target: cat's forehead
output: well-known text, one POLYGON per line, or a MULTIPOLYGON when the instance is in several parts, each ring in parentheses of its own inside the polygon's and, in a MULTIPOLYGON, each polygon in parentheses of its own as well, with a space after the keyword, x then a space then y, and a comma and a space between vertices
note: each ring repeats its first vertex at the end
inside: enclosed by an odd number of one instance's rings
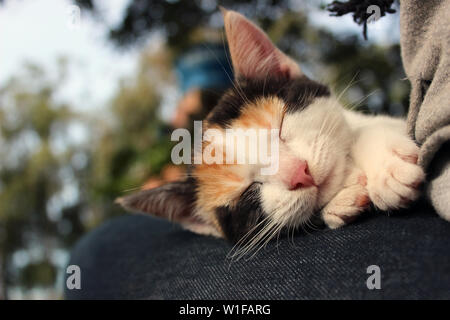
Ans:
POLYGON ((243 115, 248 116, 250 111, 255 112, 267 110, 267 104, 256 102, 271 101, 282 101, 283 108, 282 112, 297 112, 302 110, 312 103, 315 98, 322 97, 330 95, 329 88, 306 77, 303 76, 295 79, 280 79, 276 78, 258 79, 242 79, 235 81, 233 87, 226 92, 216 107, 212 110, 207 119, 208 125, 216 125, 220 127, 228 127, 235 119, 239 118, 243 115), (257 106, 262 108, 253 108, 257 106))

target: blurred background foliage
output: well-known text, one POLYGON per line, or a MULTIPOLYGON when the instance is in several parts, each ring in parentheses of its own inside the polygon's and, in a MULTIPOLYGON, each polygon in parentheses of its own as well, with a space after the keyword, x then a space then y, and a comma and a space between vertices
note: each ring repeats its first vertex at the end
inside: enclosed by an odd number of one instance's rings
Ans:
MULTIPOLYGON (((206 41, 223 41, 221 16, 215 0, 167 1, 136 0, 129 3, 120 23, 109 30, 109 40, 118 51, 141 46, 142 53, 136 73, 122 80, 109 105, 99 113, 76 112, 78 106, 61 104, 55 98, 67 75, 67 66, 71 62, 64 59, 57 61, 59 69, 57 78, 51 78, 39 66, 28 64, 6 83, 0 85, 0 297, 6 298, 12 289, 26 292, 32 288, 41 288, 49 298, 60 298, 63 285, 62 280, 69 249, 81 235, 112 216, 125 213, 114 204, 114 199, 125 192, 143 186, 149 178, 160 175, 170 163, 170 123, 166 123, 161 116, 164 84, 176 83, 173 69, 174 61, 191 46, 206 41), (148 50, 144 43, 156 31, 164 37, 164 45, 157 50, 148 50)), ((409 86, 403 72, 398 44, 386 45, 363 41, 361 36, 354 34, 338 35, 309 21, 307 11, 299 11, 294 1, 286 0, 259 1, 255 0, 238 1, 224 0, 218 4, 242 13, 259 23, 277 45, 300 62, 304 71, 313 78, 330 84, 344 104, 366 111, 405 114, 407 106, 409 86)), ((73 0, 84 10, 89 10, 94 18, 101 19, 94 0, 73 0)), ((330 1, 310 0, 309 4, 320 9, 330 1)))

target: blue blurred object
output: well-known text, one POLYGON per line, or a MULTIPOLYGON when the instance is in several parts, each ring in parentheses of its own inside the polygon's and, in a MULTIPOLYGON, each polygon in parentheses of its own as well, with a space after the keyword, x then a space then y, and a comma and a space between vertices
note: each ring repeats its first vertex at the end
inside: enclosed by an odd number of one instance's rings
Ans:
POLYGON ((184 94, 191 89, 195 88, 202 89, 208 88, 219 89, 225 89, 231 86, 233 75, 232 69, 227 57, 228 54, 227 49, 223 45, 214 43, 205 43, 194 46, 190 49, 178 59, 175 64, 175 68, 178 76, 181 90, 184 94))

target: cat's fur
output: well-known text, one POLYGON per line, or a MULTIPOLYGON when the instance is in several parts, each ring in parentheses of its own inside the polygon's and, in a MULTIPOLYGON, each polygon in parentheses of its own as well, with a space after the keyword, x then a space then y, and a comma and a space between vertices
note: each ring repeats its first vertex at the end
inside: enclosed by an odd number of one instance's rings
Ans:
POLYGON ((194 165, 188 179, 120 198, 119 203, 129 210, 145 212, 172 220, 197 233, 224 237, 233 242, 246 242, 249 248, 259 243, 267 241, 284 228, 294 228, 307 222, 315 212, 320 212, 323 219, 330 228, 337 228, 350 221, 366 208, 370 202, 382 210, 404 207, 419 196, 417 187, 424 179, 424 173, 417 163, 418 146, 407 136, 404 120, 382 116, 369 116, 344 109, 327 87, 309 79, 302 73, 298 65, 273 45, 264 32, 237 12, 224 10, 225 28, 236 78, 233 88, 226 93, 204 122, 203 129, 214 128, 223 131, 227 128, 280 128, 280 166, 276 175, 262 176, 255 165, 229 164, 225 165, 205 164, 194 165), (307 171, 304 175, 311 176, 315 183, 306 187, 290 188, 286 183, 298 168, 298 163, 307 163, 307 171))

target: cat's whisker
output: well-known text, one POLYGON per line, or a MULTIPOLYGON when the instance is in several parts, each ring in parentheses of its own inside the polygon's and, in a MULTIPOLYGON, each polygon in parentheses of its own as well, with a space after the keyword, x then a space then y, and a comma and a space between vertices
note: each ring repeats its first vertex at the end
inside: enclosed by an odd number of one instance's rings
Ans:
POLYGON ((242 247, 238 248, 231 256, 231 260, 237 261, 239 260, 254 249, 254 248, 264 236, 264 235, 268 235, 267 234, 273 226, 269 225, 269 227, 264 228, 262 235, 258 237, 258 240, 255 240, 255 238, 251 238, 253 239, 247 244, 242 247))
POLYGON ((371 92, 359 100, 355 103, 353 103, 348 106, 348 110, 352 111, 357 109, 361 104, 363 102, 367 99, 374 94, 379 91, 379 89, 375 89, 375 90, 371 92))
POLYGON ((265 90, 266 82, 269 76, 269 72, 266 72, 264 78, 263 88, 262 93, 263 97, 265 97, 265 90))
MULTIPOLYGON (((220 65, 235 89, 236 89, 237 93, 241 96, 244 101, 248 101, 246 102, 249 103, 249 101, 245 95, 241 87, 238 88, 239 84, 233 80, 229 74, 226 69, 222 64, 221 62, 215 54, 207 45, 203 44, 203 46, 207 48, 212 54, 220 65)), ((225 51, 225 55, 228 63, 230 67, 232 66, 228 56, 227 51, 225 51)), ((223 36, 222 35, 222 39, 224 47, 225 47, 223 36)))
POLYGON ((294 237, 295 229, 295 225, 292 221, 288 227, 287 235, 288 239, 292 240, 291 241, 291 244, 294 245, 294 237), (290 238, 290 234, 291 232, 292 236, 290 238))
POLYGON ((308 227, 315 231, 319 230, 310 217, 309 219, 308 219, 305 221, 304 222, 308 227))
POLYGON ((263 233, 267 232, 267 229, 270 228, 270 223, 267 224, 262 228, 255 234, 253 236, 250 240, 246 241, 245 241, 261 224, 265 223, 269 220, 270 221, 271 216, 267 216, 259 223, 254 227, 243 237, 238 241, 232 249, 229 254, 230 257, 233 257, 243 250, 248 246, 251 246, 257 237, 260 237, 263 233), (242 248, 239 246, 243 244, 242 248))
POLYGON ((244 246, 236 251, 233 255, 233 257, 237 257, 237 260, 244 256, 255 248, 259 244, 260 244, 254 252, 252 257, 270 241, 276 233, 278 229, 278 231, 282 229, 285 224, 277 222, 274 220, 270 220, 268 224, 261 230, 244 246))
MULTIPOLYGON (((283 221, 279 221, 275 223, 269 228, 267 230, 257 241, 252 240, 251 247, 252 247, 257 246, 255 245, 260 244, 257 249, 253 252, 252 257, 269 243, 273 239, 276 234, 277 236, 277 244, 280 234, 284 227, 292 225, 293 230, 292 235, 292 240, 294 235, 294 228, 299 224, 295 218, 295 216, 290 216, 283 221)), ((300 208, 289 209, 288 211, 298 212, 300 208)), ((244 252, 242 252, 242 256, 243 255, 247 254, 252 248, 248 249, 244 252)))
MULTIPOLYGON (((232 257, 234 254, 230 256, 230 254, 234 251, 232 250, 239 249, 240 244, 244 243, 247 238, 262 224, 266 223, 270 218, 270 216, 266 216, 265 218, 248 231, 233 247, 230 251, 227 257, 232 257)), ((262 230, 258 231, 261 232, 262 232, 262 230)), ((239 250, 235 250, 237 251, 239 250)))
MULTIPOLYGON (((239 93, 243 100, 250 104, 250 102, 244 91, 240 85, 238 81, 232 81, 234 80, 227 74, 228 78, 231 80, 232 84, 237 91, 239 93)), ((226 49, 225 51, 225 56, 227 60, 228 64, 231 68, 233 68, 232 64, 228 55, 228 53, 226 49)), ((222 40, 224 48, 226 48, 225 41, 225 37, 223 33, 222 34, 222 40)))
POLYGON ((293 215, 289 221, 287 228, 288 231, 287 236, 288 240, 290 241, 292 246, 295 246, 294 238, 295 232, 298 226, 298 222, 296 218, 295 220, 293 215), (291 236, 288 235, 291 233, 291 236))
POLYGON ((313 149, 312 155, 313 153, 316 163, 322 163, 323 159, 327 154, 322 150, 326 147, 328 141, 333 141, 329 138, 333 135, 338 126, 338 121, 332 121, 332 113, 327 113, 325 118, 322 123, 318 133, 315 137, 314 141, 312 145, 313 149), (331 121, 331 126, 330 124, 331 121))
POLYGON ((133 191, 140 190, 142 189, 142 186, 138 186, 138 187, 129 188, 122 191, 122 193, 125 193, 133 191))
POLYGON ((272 228, 270 232, 268 232, 266 236, 262 239, 261 240, 260 244, 257 248, 248 259, 249 260, 253 258, 261 249, 265 248, 269 241, 273 239, 273 238, 283 227, 283 225, 279 224, 275 224, 272 228))
POLYGON ((238 251, 237 253, 243 256, 248 253, 252 251, 258 244, 262 243, 263 240, 270 236, 271 230, 275 229, 276 223, 272 222, 265 227, 260 234, 256 236, 246 245, 241 248, 244 249, 240 252, 238 251))
POLYGON ((348 85, 343 89, 336 99, 337 101, 341 101, 340 100, 344 94, 348 91, 350 87, 359 82, 362 81, 361 79, 357 81, 354 82, 359 73, 359 71, 357 71, 350 81, 348 85))

